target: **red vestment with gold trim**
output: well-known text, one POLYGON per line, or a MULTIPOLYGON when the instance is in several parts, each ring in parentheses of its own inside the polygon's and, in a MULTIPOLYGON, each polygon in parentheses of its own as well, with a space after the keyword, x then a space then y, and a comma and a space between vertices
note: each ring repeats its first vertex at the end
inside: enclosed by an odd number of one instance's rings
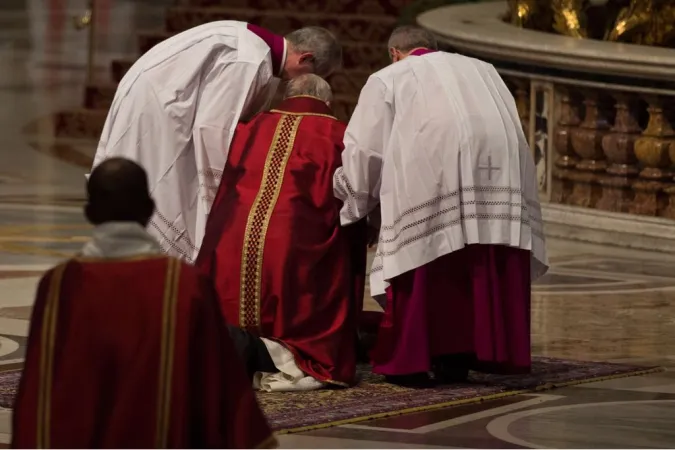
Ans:
POLYGON ((292 352, 297 366, 305 373, 320 381, 344 385, 354 383, 356 359, 355 350, 357 314, 362 308, 365 258, 364 223, 345 228, 340 227, 339 212, 341 204, 333 195, 333 174, 341 164, 342 143, 345 125, 331 116, 330 110, 322 101, 309 97, 296 97, 283 101, 278 110, 257 115, 248 124, 240 124, 229 151, 227 165, 207 224, 205 236, 196 264, 212 276, 223 312, 228 321, 262 337, 276 340, 292 352))
POLYGON ((72 260, 48 272, 40 281, 31 324, 25 367, 14 409, 12 447, 19 448, 250 448, 274 444, 270 429, 256 402, 250 383, 230 341, 215 300, 196 269, 176 260, 161 255, 132 260, 72 260))

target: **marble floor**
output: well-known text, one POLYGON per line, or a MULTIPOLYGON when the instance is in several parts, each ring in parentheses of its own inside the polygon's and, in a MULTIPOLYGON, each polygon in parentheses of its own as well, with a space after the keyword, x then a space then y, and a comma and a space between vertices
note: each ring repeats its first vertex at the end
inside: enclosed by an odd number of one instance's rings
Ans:
MULTIPOLYGON (((354 424, 280 437, 283 448, 618 448, 675 448, 675 255, 630 251, 555 240, 548 242, 553 268, 534 288, 532 314, 533 349, 536 355, 663 366, 665 371, 653 375, 612 380, 457 407, 354 424)), ((0 148, 0 370, 21 366, 36 281, 44 270, 77 251, 89 236, 90 228, 83 220, 81 208, 87 162, 95 147, 95 141, 57 139, 49 122, 52 112, 81 106, 86 72, 86 33, 73 30, 71 17, 86 10, 86 0, 3 0, 0 4, 0 116, 0 128, 3 138, 0 148)), ((134 39, 127 27, 157 27, 170 0, 108 0, 97 45, 96 76, 104 81, 111 58, 134 56, 134 39)), ((11 411, 0 411, 0 444, 9 442, 11 411)), ((371 301, 368 308, 378 307, 371 301)))

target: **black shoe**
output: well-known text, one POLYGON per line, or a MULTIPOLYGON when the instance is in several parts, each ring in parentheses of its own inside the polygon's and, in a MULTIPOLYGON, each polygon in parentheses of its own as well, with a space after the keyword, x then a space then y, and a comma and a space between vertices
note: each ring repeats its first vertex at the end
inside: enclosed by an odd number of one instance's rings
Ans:
POLYGON ((377 336, 375 334, 359 332, 357 336, 356 348, 357 362, 358 363, 366 364, 370 363, 370 352, 375 345, 377 336))
POLYGON ((394 384, 402 387, 413 388, 428 388, 435 387, 436 383, 431 379, 427 373, 414 373, 416 374, 398 375, 386 375, 385 378, 388 383, 394 384))
POLYGON ((469 369, 465 367, 450 367, 436 366, 433 371, 435 380, 439 383, 444 384, 450 384, 465 383, 468 381, 469 369))
POLYGON ((455 355, 449 355, 434 357, 432 361, 432 371, 437 382, 444 384, 464 383, 468 381, 469 367, 473 364, 475 357, 470 354, 457 354, 455 355))

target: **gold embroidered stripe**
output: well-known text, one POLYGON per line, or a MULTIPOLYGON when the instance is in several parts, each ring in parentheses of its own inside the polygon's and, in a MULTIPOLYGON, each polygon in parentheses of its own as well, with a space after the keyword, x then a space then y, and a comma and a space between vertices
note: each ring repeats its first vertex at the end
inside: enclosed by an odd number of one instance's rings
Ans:
POLYGON ((54 269, 50 280, 45 307, 43 315, 40 353, 41 359, 40 364, 38 402, 37 435, 37 448, 50 448, 51 404, 51 393, 53 381, 53 369, 54 351, 58 313, 58 306, 63 276, 67 264, 62 264, 54 269))
POLYGON ((176 312, 180 274, 180 261, 169 257, 168 262, 163 300, 161 345, 159 371, 156 440, 156 448, 167 448, 170 424, 172 380, 175 343, 176 312))
POLYGON ((301 116, 307 116, 322 117, 336 120, 338 119, 334 116, 326 114, 316 113, 291 112, 289 111, 281 110, 277 109, 273 109, 269 112, 275 113, 292 115, 301 116))
POLYGON ((266 234, 271 216, 279 196, 287 163, 292 152, 296 135, 303 116, 283 114, 275 131, 273 140, 265 162, 261 185, 248 216, 244 238, 241 267, 240 287, 239 326, 245 328, 257 328, 260 324, 260 309, 262 268, 266 234))

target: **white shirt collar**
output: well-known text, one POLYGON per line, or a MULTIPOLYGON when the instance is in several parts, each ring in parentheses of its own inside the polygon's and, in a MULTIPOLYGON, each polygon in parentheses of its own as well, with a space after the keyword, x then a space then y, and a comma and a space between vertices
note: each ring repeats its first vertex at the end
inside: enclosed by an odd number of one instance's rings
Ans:
POLYGON ((86 257, 107 258, 117 258, 130 257, 148 254, 157 254, 161 253, 161 248, 154 238, 139 224, 131 222, 109 222, 96 227, 93 232, 92 238, 83 248, 81 254, 86 257))

